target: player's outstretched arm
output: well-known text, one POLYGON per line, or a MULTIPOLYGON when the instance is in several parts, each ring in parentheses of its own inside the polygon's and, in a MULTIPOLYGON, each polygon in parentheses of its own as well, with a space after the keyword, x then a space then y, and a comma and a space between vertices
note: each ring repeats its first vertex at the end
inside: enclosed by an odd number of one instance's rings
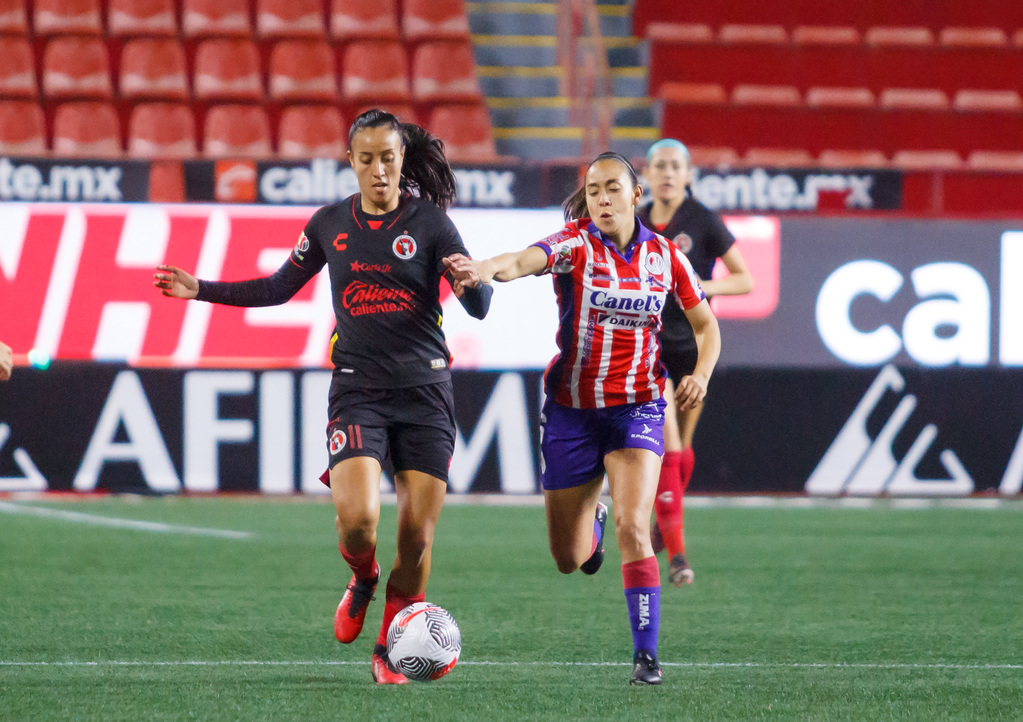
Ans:
POLYGON ((197 278, 179 268, 168 265, 157 265, 157 271, 153 275, 155 287, 159 288, 164 296, 186 299, 193 299, 198 295, 199 283, 197 278))
POLYGON ((482 320, 488 313, 493 292, 492 286, 481 281, 475 265, 471 259, 461 254, 456 253, 441 259, 447 269, 445 274, 462 306, 472 317, 482 320))
POLYGON ((13 368, 13 358, 11 348, 2 342, 0 342, 0 381, 7 381, 11 376, 13 368))
POLYGON ((676 403, 679 409, 693 408, 702 403, 706 395, 708 383, 720 353, 721 341, 718 323, 707 301, 703 300, 696 306, 685 312, 695 334, 698 350, 698 358, 693 373, 681 378, 675 396, 676 403))
POLYGON ((547 254, 540 248, 536 246, 530 246, 520 251, 502 254, 478 263, 478 272, 481 279, 485 282, 492 280, 507 282, 526 276, 540 274, 547 266, 547 254))

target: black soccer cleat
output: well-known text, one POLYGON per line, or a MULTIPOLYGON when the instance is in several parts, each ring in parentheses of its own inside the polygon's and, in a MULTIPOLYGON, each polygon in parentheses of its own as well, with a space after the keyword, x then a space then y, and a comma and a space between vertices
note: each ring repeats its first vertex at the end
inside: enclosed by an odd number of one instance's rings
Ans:
POLYGON ((604 545, 604 541, 608 511, 607 506, 602 503, 598 502, 595 515, 595 519, 600 526, 601 532, 601 538, 597 548, 593 553, 580 567, 581 571, 586 574, 591 575, 595 574, 600 568, 603 562, 605 554, 604 545))
POLYGON ((669 570, 669 578, 676 587, 680 587, 683 584, 691 584, 694 579, 694 573, 685 558, 684 554, 677 554, 670 559, 669 570))
POLYGON ((630 682, 631 685, 660 685, 662 681, 661 671, 658 663, 656 657, 646 650, 640 650, 634 654, 634 666, 630 682))

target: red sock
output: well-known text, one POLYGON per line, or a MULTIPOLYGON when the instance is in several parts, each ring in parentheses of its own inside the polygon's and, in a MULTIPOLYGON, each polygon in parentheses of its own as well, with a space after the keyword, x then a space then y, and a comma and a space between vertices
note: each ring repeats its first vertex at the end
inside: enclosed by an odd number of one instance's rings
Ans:
POLYGON ((388 582, 385 595, 385 604, 381 629, 377 642, 378 645, 386 646, 387 640, 387 632, 391 623, 398 612, 410 605, 419 602, 425 601, 425 593, 414 595, 408 595, 388 582))
POLYGON ((379 567, 376 562, 375 557, 375 547, 365 552, 353 554, 349 552, 339 543, 339 549, 342 556, 354 573, 356 578, 362 580, 371 579, 379 576, 379 567))
POLYGON ((681 503, 680 466, 683 456, 683 452, 664 452, 654 506, 656 522, 660 530, 670 557, 677 553, 678 543, 676 539, 681 533, 682 508, 681 503))
POLYGON ((670 560, 675 554, 685 554, 684 525, 684 495, 692 476, 695 460, 694 453, 692 447, 687 447, 680 454, 678 495, 677 506, 677 525, 672 527, 667 531, 661 529, 670 560))

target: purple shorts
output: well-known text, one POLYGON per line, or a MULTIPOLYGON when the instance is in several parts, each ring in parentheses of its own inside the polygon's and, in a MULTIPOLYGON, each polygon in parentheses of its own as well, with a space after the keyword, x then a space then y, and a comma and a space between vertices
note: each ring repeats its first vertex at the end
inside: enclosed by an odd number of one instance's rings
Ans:
POLYGON ((663 455, 663 430, 665 402, 663 398, 643 403, 619 405, 597 409, 577 409, 563 406, 548 398, 544 405, 541 417, 541 464, 542 486, 545 490, 572 488, 582 485, 605 473, 603 457, 608 453, 622 448, 637 448, 648 449, 659 455, 663 455))

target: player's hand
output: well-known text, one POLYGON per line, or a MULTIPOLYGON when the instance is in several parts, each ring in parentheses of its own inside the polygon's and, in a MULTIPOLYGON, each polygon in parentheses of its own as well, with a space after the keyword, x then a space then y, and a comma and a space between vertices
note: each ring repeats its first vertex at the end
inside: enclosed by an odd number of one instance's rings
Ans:
POLYGON ((708 379, 702 376, 693 374, 683 377, 680 381, 677 389, 675 393, 675 400, 677 408, 681 410, 694 408, 702 404, 706 396, 707 391, 708 379))
POLYGON ((0 381, 5 381, 10 378, 13 368, 13 360, 11 348, 2 342, 0 342, 0 381))
POLYGON ((176 267, 167 265, 159 265, 153 276, 155 287, 159 288, 164 296, 186 299, 194 299, 197 295, 199 287, 197 278, 176 267))
POLYGON ((460 296, 466 288, 473 288, 484 282, 480 275, 478 263, 463 255, 457 253, 441 259, 451 277, 452 287, 456 294, 460 296))

